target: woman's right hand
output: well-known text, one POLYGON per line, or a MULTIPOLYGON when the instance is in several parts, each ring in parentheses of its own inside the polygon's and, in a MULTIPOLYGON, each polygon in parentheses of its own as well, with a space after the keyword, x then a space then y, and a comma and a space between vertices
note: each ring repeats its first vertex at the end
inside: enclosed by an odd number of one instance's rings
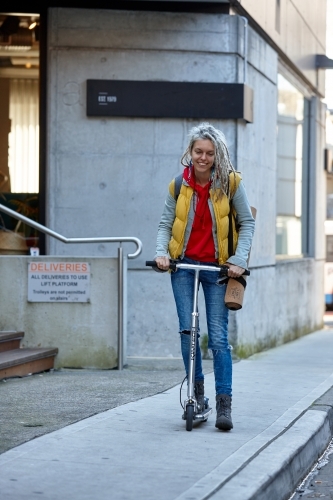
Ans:
POLYGON ((169 270, 170 261, 168 257, 156 257, 155 260, 158 268, 162 270, 169 270))

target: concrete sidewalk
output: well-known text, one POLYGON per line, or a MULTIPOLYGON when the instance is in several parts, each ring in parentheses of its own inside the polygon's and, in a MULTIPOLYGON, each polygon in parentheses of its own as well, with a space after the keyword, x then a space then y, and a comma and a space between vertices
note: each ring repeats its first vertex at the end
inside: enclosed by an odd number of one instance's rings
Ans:
MULTIPOLYGON (((191 432, 186 432, 179 400, 179 386, 141 400, 119 406, 23 444, 0 455, 0 497, 4 500, 33 500, 43 498, 49 500, 156 500, 202 500, 210 498, 214 500, 286 500, 331 440, 333 425, 333 329, 328 328, 234 364, 233 430, 227 434, 215 429, 215 413, 206 422, 195 426, 191 432)), ((206 375, 206 394, 214 404, 214 384, 213 373, 206 375)))

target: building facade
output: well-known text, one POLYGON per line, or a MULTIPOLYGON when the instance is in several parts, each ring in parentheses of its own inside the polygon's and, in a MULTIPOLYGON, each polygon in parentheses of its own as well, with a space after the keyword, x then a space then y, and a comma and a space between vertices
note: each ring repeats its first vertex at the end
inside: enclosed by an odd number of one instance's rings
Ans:
MULTIPOLYGON (((155 274, 145 266, 145 261, 154 258, 157 229, 170 180, 181 171, 180 158, 185 148, 189 129, 199 121, 210 121, 225 133, 234 166, 242 175, 251 205, 257 209, 256 228, 250 260, 251 273, 242 310, 230 314, 230 340, 238 356, 245 356, 296 338, 320 328, 323 322, 325 243, 324 231, 326 179, 324 164, 326 107, 322 101, 325 94, 324 70, 316 67, 316 55, 325 54, 326 20, 326 1, 313 2, 301 0, 248 0, 224 2, 138 2, 113 2, 80 9, 73 3, 49 2, 40 14, 40 184, 40 220, 56 231, 67 236, 135 236, 143 241, 143 251, 139 259, 129 261, 128 282, 127 354, 135 356, 179 356, 178 323, 168 274, 155 274), (110 114, 91 116, 87 112, 89 97, 88 80, 115 82, 175 82, 197 84, 236 84, 250 88, 253 94, 251 119, 233 115, 229 107, 221 118, 204 113, 200 116, 114 116, 110 114)), ((65 247, 59 241, 45 240, 45 254, 53 255, 108 257, 115 255, 115 250, 107 244, 65 247)), ((206 332, 203 298, 199 295, 201 334, 206 332)), ((146 101, 148 96, 135 91, 128 99, 146 101)), ((236 97, 232 97, 231 107, 237 104, 236 97)), ((0 68, 0 78, 7 78, 0 68)), ((13 4, 7 12, 13 12, 13 4)))

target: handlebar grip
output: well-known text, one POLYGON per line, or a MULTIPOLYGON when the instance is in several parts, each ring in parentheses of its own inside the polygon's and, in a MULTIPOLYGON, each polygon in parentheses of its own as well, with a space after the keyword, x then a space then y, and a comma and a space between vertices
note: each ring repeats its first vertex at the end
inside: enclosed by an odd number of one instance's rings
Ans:
POLYGON ((157 267, 156 261, 154 260, 152 261, 146 261, 146 266, 155 267, 157 267))
POLYGON ((148 266, 152 267, 153 270, 160 273, 164 273, 168 271, 164 270, 163 270, 158 267, 156 261, 154 260, 152 261, 146 261, 146 266, 148 266))
MULTIPOLYGON (((221 266, 220 267, 220 276, 223 277, 228 277, 228 273, 229 267, 225 265, 221 266)), ((250 275, 250 271, 248 270, 244 270, 243 274, 240 276, 248 276, 250 275)))

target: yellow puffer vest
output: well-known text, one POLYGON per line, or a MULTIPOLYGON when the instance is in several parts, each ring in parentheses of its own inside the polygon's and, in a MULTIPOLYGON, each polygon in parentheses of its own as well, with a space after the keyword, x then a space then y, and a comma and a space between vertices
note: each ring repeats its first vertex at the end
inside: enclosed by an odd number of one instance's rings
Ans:
MULTIPOLYGON (((169 245, 169 254, 172 259, 176 259, 180 257, 183 251, 185 234, 193 193, 193 188, 182 184, 176 206, 176 211, 175 218, 172 229, 172 236, 169 245)), ((229 218, 230 207, 228 198, 225 194, 220 200, 218 197, 218 192, 214 195, 210 189, 210 197, 214 211, 217 234, 217 246, 218 262, 221 266, 229 259, 228 246, 229 218)), ((241 180, 240 174, 231 172, 229 176, 229 182, 231 198, 236 191, 241 180)), ((235 252, 238 239, 238 233, 235 226, 235 222, 233 217, 233 253, 235 252)), ((174 179, 169 186, 169 192, 174 198, 175 184, 174 179)))

